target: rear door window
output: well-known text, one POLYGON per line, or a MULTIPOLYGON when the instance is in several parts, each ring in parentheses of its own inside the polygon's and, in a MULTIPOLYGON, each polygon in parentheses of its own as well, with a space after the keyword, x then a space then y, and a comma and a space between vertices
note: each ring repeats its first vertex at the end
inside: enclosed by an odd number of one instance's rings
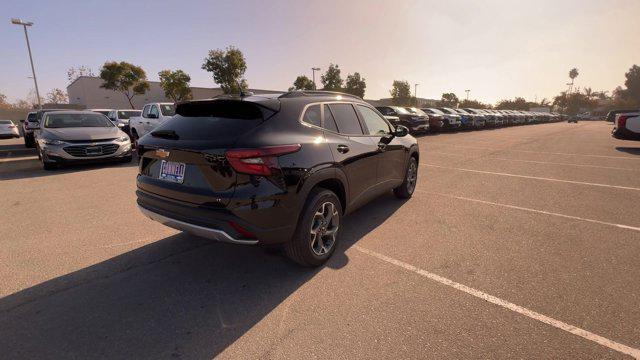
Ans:
POLYGON ((335 119, 328 105, 324 105, 324 110, 323 127, 328 130, 335 132, 338 132, 337 126, 335 120, 335 119))
POLYGON ((152 105, 149 111, 149 115, 156 115, 154 116, 159 117, 159 113, 158 109, 156 105, 152 105))
POLYGON ((145 105, 147 106, 144 106, 142 114, 143 115, 141 116, 146 118, 148 115, 150 106, 149 105, 145 105))
POLYGON ((335 119, 339 132, 344 134, 351 135, 363 135, 363 131, 357 116, 354 107, 349 103, 337 103, 333 104, 330 104, 329 107, 335 119))

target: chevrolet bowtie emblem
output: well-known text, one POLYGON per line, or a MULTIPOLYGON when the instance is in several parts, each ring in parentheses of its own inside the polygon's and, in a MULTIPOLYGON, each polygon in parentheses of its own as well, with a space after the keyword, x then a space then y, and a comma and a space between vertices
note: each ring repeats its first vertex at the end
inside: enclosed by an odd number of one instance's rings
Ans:
POLYGON ((165 158, 169 157, 170 153, 169 151, 162 149, 157 149, 155 152, 156 156, 160 158, 165 158))

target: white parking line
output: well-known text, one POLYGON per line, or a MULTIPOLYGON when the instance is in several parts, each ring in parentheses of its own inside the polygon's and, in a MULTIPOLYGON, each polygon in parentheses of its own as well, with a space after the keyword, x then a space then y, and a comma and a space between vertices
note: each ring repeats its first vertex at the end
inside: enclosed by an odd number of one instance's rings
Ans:
POLYGON ((440 145, 456 147, 476 149, 481 149, 497 151, 515 152, 519 152, 541 154, 559 155, 574 156, 596 157, 599 158, 608 158, 628 160, 640 160, 640 157, 620 156, 603 155, 587 154, 565 153, 557 152, 553 152, 526 150, 513 149, 503 148, 497 148, 483 147, 471 146, 452 144, 434 144, 434 146, 440 145))
POLYGON ((575 184, 592 186, 612 188, 622 189, 627 190, 640 191, 640 188, 621 186, 596 183, 584 182, 542 177, 530 176, 514 174, 506 173, 494 172, 477 170, 462 168, 451 167, 436 165, 432 164, 420 163, 420 165, 431 167, 441 168, 454 170, 461 171, 477 173, 494 175, 512 177, 524 178, 529 179, 549 181, 575 184))
POLYGON ((627 225, 612 223, 591 219, 568 215, 529 208, 521 207, 513 205, 498 203, 477 199, 464 197, 420 190, 414 190, 421 193, 422 193, 446 197, 473 202, 495 206, 498 206, 512 209, 530 212, 576 220, 593 223, 610 226, 636 231, 640 231, 640 227, 636 227, 627 225))
POLYGON ((365 248, 355 244, 353 247, 360 252, 412 272, 421 276, 463 292, 467 294, 536 320, 572 334, 583 338, 624 354, 640 359, 640 349, 633 348, 572 325, 539 313, 491 295, 481 291, 456 282, 412 265, 365 248))
POLYGON ((542 164, 559 165, 567 166, 584 167, 594 168, 609 169, 615 170, 636 171, 640 171, 640 169, 623 168, 617 167, 601 166, 595 165, 577 164, 567 163, 555 162, 535 161, 531 160, 511 159, 494 157, 490 157, 487 159, 492 159, 506 161, 511 161, 542 164))

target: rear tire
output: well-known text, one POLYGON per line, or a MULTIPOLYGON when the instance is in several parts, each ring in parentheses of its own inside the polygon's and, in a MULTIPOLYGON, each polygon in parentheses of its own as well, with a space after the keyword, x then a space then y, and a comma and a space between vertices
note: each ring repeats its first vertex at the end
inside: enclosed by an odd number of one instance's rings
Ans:
POLYGON ((132 148, 138 149, 138 141, 139 137, 136 130, 135 129, 131 129, 131 136, 130 136, 132 144, 132 148))
POLYGON ((397 198, 403 199, 407 199, 411 198, 413 193, 414 193, 417 182, 418 170, 418 166, 417 161, 415 157, 411 156, 409 162, 403 183, 399 186, 393 190, 394 194, 397 198))
POLYGON ((309 195, 302 211, 301 216, 292 240, 284 245, 285 252, 289 258, 301 266, 310 267, 317 267, 323 265, 333 254, 338 244, 340 224, 342 217, 342 207, 339 199, 332 191, 321 188, 315 188, 309 195))

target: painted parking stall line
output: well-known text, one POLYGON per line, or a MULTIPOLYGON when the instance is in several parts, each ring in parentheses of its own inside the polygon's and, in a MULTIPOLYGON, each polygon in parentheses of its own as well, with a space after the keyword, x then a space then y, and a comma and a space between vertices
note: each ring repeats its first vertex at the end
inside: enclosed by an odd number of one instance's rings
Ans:
POLYGON ((601 158, 620 159, 625 160, 640 160, 640 157, 620 156, 605 155, 587 154, 568 153, 556 152, 551 152, 532 150, 525 150, 505 148, 497 148, 477 146, 472 146, 452 144, 436 144, 445 146, 465 148, 476 149, 489 150, 493 151, 516 152, 553 155, 576 156, 590 157, 601 158))
POLYGON ((503 161, 509 161, 529 163, 554 165, 569 166, 605 169, 615 170, 632 171, 640 171, 640 169, 625 168, 595 165, 582 164, 578 164, 558 162, 551 162, 530 160, 514 159, 503 158, 495 157, 490 157, 486 159, 493 159, 503 161))
POLYGON ((358 245, 354 245, 353 248, 360 252, 419 275, 441 284, 455 289, 488 302, 546 324, 619 352, 640 359, 640 350, 620 343, 575 326, 550 317, 494 296, 477 289, 473 288, 404 262, 376 252, 358 245))
POLYGON ((640 188, 622 186, 605 184, 576 181, 542 177, 531 176, 514 174, 498 172, 492 172, 488 171, 478 170, 463 168, 451 167, 424 163, 420 163, 421 166, 425 166, 439 168, 468 172, 501 176, 513 177, 537 180, 549 181, 556 182, 576 184, 590 186, 602 187, 636 191, 640 191, 640 188))
POLYGON ((626 225, 613 223, 592 219, 558 213, 512 205, 493 202, 477 199, 458 196, 440 193, 417 190, 414 191, 426 194, 440 196, 489 205, 503 207, 523 211, 558 217, 604 225, 635 231, 640 231, 640 227, 626 225))

